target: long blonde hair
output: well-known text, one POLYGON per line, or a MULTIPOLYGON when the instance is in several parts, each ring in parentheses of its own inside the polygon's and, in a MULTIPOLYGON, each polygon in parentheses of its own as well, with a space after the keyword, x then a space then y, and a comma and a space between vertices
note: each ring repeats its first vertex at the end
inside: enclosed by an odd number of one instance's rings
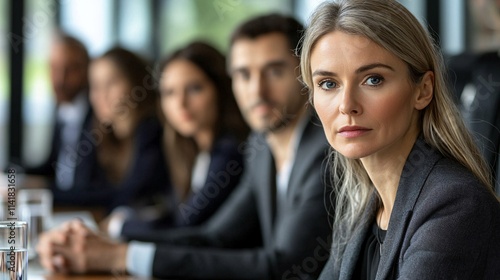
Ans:
MULTIPOLYGON (((310 100, 312 100, 313 86, 310 64, 311 53, 317 41, 329 32, 339 31, 368 38, 405 62, 408 67, 410 80, 416 84, 428 70, 434 72, 434 98, 427 107, 420 112, 420 127, 426 142, 445 156, 454 159, 467 168, 478 178, 480 182, 491 189, 491 174, 463 121, 453 101, 445 79, 445 68, 441 54, 427 31, 409 11, 397 1, 389 0, 340 0, 336 2, 325 2, 316 9, 311 18, 302 42, 301 65, 302 80, 310 90, 310 100)), ((346 158, 333 150, 330 159, 336 195, 334 219, 334 238, 335 254, 342 254, 346 243, 351 236, 374 190, 368 176, 359 159, 355 160, 346 158)))

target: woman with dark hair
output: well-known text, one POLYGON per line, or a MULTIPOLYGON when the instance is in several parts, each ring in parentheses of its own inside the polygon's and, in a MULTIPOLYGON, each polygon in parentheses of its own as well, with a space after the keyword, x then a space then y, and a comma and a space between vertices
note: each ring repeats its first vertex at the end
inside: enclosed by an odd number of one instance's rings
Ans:
POLYGON ((246 137, 249 130, 241 115, 231 90, 231 81, 226 70, 226 64, 224 56, 214 48, 204 43, 194 42, 172 54, 161 65, 160 89, 161 107, 164 118, 164 143, 168 167, 175 195, 174 210, 149 225, 139 224, 131 219, 125 222, 121 231, 122 236, 131 237, 152 229, 197 225, 208 219, 222 204, 238 183, 243 170, 243 156, 238 150, 238 146, 246 137))
POLYGON ((95 116, 94 130, 88 132, 88 136, 93 144, 87 156, 94 156, 102 170, 96 180, 88 182, 86 189, 59 193, 55 196, 67 204, 93 205, 104 206, 109 211, 119 206, 141 207, 152 202, 160 194, 166 198, 169 182, 161 144, 162 128, 156 113, 157 103, 157 95, 155 91, 143 82, 151 75, 147 71, 147 65, 141 58, 129 51, 121 48, 113 48, 91 62, 89 70, 90 92, 90 100, 95 116))

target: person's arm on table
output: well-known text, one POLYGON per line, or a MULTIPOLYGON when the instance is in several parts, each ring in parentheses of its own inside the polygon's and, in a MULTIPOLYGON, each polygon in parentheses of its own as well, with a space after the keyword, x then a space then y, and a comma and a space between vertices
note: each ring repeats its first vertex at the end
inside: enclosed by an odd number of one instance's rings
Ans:
MULTIPOLYGON (((124 271, 141 276, 147 276, 153 274, 154 257, 157 251, 155 245, 150 243, 134 242, 127 244, 119 243, 98 235, 87 228, 80 221, 74 221, 64 229, 60 229, 45 233, 41 236, 38 248, 42 265, 51 271, 83 273, 88 272, 99 272, 124 271)), ((157 232, 150 237, 156 242, 164 242, 188 245, 189 247, 177 247, 189 249, 193 246, 235 246, 254 241, 249 235, 255 235, 258 230, 258 221, 250 185, 245 184, 240 186, 239 192, 235 193, 225 211, 222 209, 204 228, 187 228, 176 231, 157 232)), ((200 248, 192 247, 195 251, 200 248)))
POLYGON ((37 245, 37 251, 39 255, 41 265, 45 268, 52 272, 63 273, 72 273, 103 272, 126 272, 128 244, 115 242, 108 238, 95 233, 88 228, 80 220, 75 220, 65 224, 60 228, 42 234, 37 245))

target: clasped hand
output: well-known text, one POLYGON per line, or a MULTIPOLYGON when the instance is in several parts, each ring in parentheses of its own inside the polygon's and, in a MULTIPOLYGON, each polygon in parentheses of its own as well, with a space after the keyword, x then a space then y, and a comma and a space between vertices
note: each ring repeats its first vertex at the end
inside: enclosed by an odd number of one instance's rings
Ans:
POLYGON ((63 273, 75 273, 79 274, 91 272, 107 273, 116 272, 126 272, 126 256, 127 244, 119 243, 93 231, 87 227, 79 220, 74 220, 64 224, 60 227, 44 233, 40 236, 37 248, 41 265, 50 272, 63 273))

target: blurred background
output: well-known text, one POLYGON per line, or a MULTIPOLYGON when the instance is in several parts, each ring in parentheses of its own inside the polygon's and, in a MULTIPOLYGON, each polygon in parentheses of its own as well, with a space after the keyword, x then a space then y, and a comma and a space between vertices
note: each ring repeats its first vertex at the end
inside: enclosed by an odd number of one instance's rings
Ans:
MULTIPOLYGON (((98 56, 114 45, 120 45, 140 54, 151 61, 156 62, 174 49, 196 39, 207 41, 225 52, 229 35, 235 26, 242 21, 259 14, 274 12, 294 15, 304 23, 313 9, 323 1, 315 0, 108 0, 0 0, 0 167, 4 169, 8 162, 20 162, 30 165, 38 164, 48 155, 52 130, 54 102, 48 74, 48 50, 52 32, 58 28, 82 40, 88 48, 91 56, 98 56)), ((425 25, 429 27, 436 40, 441 46, 446 58, 466 52, 476 52, 497 49, 500 44, 500 0, 400 0, 425 25)))

